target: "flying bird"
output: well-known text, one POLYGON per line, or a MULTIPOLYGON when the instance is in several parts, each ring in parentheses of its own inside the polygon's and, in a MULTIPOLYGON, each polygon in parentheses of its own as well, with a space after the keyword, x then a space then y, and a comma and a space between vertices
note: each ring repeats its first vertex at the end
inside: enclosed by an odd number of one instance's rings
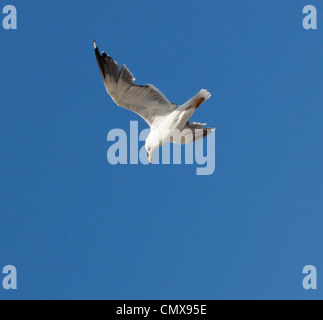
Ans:
POLYGON ((94 48, 96 57, 106 90, 116 104, 121 107, 125 108, 134 112, 144 119, 150 127, 150 132, 145 142, 145 147, 149 158, 149 162, 152 162, 153 151, 167 142, 177 143, 181 144, 193 142, 202 139, 215 130, 215 128, 203 127, 207 124, 188 121, 198 107, 204 102, 212 96, 206 89, 200 90, 197 94, 185 103, 181 105, 171 103, 161 91, 151 84, 141 85, 134 84, 135 78, 124 64, 120 70, 118 63, 105 53, 101 52, 94 41, 94 48))

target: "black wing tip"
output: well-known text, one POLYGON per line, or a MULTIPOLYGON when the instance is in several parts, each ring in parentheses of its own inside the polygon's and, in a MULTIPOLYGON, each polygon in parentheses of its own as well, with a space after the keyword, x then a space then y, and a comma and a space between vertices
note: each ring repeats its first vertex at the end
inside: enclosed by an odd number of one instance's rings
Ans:
POLYGON ((99 49, 96 43, 96 41, 93 42, 95 52, 99 53, 99 49))
POLYGON ((93 45, 94 43, 94 49, 95 51, 98 55, 104 57, 102 58, 107 58, 111 61, 114 61, 111 56, 107 55, 103 50, 100 54, 100 52, 95 40, 94 39, 93 45))
POLYGON ((106 73, 104 67, 104 62, 99 50, 99 48, 97 46, 95 40, 94 42, 94 48, 97 61, 101 74, 103 78, 104 79, 105 79, 106 73))
POLYGON ((108 60, 113 62, 114 63, 115 63, 114 59, 103 51, 102 52, 102 56, 103 58, 107 58, 108 60))
POLYGON ((105 79, 107 74, 109 74, 116 80, 114 81, 118 81, 120 70, 119 72, 119 67, 118 65, 111 56, 107 55, 104 51, 100 52, 98 46, 97 47, 95 40, 94 42, 94 49, 97 60, 101 73, 102 77, 105 79))
POLYGON ((215 131, 216 129, 217 128, 205 127, 207 128, 203 128, 203 138, 204 138, 209 134, 215 131))

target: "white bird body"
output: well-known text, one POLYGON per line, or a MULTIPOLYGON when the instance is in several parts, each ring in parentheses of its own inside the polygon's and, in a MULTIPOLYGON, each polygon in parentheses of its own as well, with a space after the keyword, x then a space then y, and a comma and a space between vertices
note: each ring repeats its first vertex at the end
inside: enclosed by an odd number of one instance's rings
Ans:
POLYGON ((151 129, 145 143, 145 146, 148 153, 150 162, 152 162, 152 154, 155 149, 170 141, 176 143, 187 143, 200 140, 216 129, 203 127, 206 124, 198 123, 190 123, 189 120, 197 108, 205 101, 210 98, 211 94, 207 90, 203 89, 192 98, 185 103, 179 106, 169 101, 164 94, 151 84, 141 86, 134 84, 134 77, 124 64, 120 71, 118 64, 110 57, 104 53, 101 55, 95 43, 94 44, 95 52, 100 71, 103 78, 106 89, 108 93, 116 104, 122 107, 130 110, 136 113, 140 116, 147 122, 151 129))
POLYGON ((161 119, 156 119, 151 125, 151 130, 147 138, 146 143, 147 147, 152 146, 153 150, 157 148, 170 141, 171 137, 177 138, 183 130, 187 129, 187 124, 190 118, 193 114, 197 107, 197 104, 200 99, 204 99, 203 101, 207 100, 211 95, 206 90, 202 89, 198 94, 188 101, 180 106, 172 112, 167 116, 161 119))

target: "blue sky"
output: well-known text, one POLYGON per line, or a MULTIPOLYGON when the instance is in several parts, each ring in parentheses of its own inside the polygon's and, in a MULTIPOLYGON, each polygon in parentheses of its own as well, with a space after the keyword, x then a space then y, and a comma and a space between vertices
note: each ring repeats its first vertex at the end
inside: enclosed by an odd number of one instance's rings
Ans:
POLYGON ((18 31, 0 30, 2 49, 0 53, 1 106, 0 111, 0 268, 10 263, 18 268, 18 291, 8 292, 0 288, 0 299, 322 299, 320 275, 323 271, 322 245, 323 241, 322 167, 323 33, 323 3, 317 0, 223 1, 56 1, 8 1, 0 5, 15 4, 18 11, 18 31), (208 89, 213 95, 194 115, 193 119, 216 127, 216 172, 210 176, 195 176, 195 165, 110 165, 107 161, 107 133, 114 128, 124 128, 128 133, 130 120, 139 120, 140 131, 148 126, 138 116, 115 106, 105 91, 93 51, 93 40, 121 64, 126 62, 139 84, 153 83, 175 103, 183 103, 202 88, 208 89), (310 263, 318 269, 318 291, 305 291, 302 287, 302 268, 310 263), (318 29, 307 31, 302 28, 303 6, 314 4, 318 11, 318 29))

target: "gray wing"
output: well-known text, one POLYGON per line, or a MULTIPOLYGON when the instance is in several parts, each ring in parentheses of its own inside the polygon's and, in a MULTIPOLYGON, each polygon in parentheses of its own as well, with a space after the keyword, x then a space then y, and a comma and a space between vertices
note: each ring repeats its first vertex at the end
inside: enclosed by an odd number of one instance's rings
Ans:
POLYGON ((205 127, 206 123, 187 122, 186 126, 185 126, 179 134, 175 135, 171 138, 170 142, 178 144, 185 144, 201 140, 209 134, 213 132, 214 132, 215 128, 205 127))
POLYGON ((116 104, 121 107, 125 108, 134 112, 140 116, 150 125, 151 125, 154 120, 160 117, 167 115, 177 108, 177 105, 172 103, 156 88, 152 84, 142 85, 135 85, 134 83, 135 79, 130 71, 129 71, 124 64, 120 70, 118 63, 116 62, 109 56, 102 51, 102 55, 94 42, 95 52, 99 68, 104 81, 105 86, 108 93, 116 104))

